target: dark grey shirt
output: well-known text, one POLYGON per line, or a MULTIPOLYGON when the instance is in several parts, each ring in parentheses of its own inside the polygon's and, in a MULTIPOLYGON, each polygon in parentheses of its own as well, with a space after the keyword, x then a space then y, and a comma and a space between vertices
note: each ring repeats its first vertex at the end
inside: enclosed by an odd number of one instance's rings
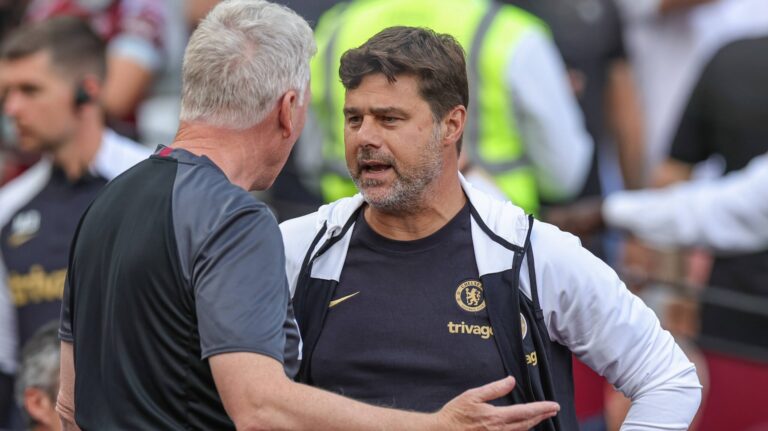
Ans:
POLYGON ((286 373, 292 377, 297 368, 298 336, 290 307, 290 296, 285 276, 282 240, 275 220, 267 207, 233 184, 209 159, 166 147, 109 184, 84 215, 73 242, 62 313, 61 338, 74 343, 76 420, 81 427, 97 429, 220 429, 233 427, 217 393, 207 358, 225 352, 252 352, 269 356, 285 364, 286 373))

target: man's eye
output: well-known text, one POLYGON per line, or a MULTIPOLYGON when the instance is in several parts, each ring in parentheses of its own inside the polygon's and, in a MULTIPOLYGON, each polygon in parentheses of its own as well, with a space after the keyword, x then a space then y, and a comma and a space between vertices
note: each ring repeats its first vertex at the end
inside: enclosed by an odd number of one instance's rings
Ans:
POLYGON ((29 96, 33 96, 38 93, 40 89, 36 86, 27 85, 23 85, 19 87, 20 91, 25 95, 29 96))
POLYGON ((358 116, 349 116, 351 117, 347 117, 347 123, 352 125, 357 124, 359 124, 360 120, 360 117, 358 116))
POLYGON ((381 118, 384 123, 393 123, 397 121, 398 119, 397 117, 385 116, 381 118))

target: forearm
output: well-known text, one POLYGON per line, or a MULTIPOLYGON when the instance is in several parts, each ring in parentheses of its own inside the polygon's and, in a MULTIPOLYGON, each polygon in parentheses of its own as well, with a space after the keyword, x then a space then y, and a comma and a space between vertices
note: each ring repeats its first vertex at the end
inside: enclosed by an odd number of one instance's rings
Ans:
POLYGON ((76 431, 80 429, 75 422, 75 410, 74 389, 75 377, 73 353, 73 345, 68 342, 62 341, 61 345, 59 394, 56 401, 56 410, 61 420, 62 430, 67 431, 76 431))
POLYGON ((108 114, 116 118, 122 119, 132 113, 144 96, 152 81, 152 72, 132 59, 113 55, 108 59, 108 73, 104 88, 103 101, 104 107, 108 114))
POLYGON ((614 61, 610 69, 609 85, 606 101, 606 110, 617 146, 619 162, 624 182, 625 189, 636 189, 642 187, 644 169, 643 124, 641 111, 630 66, 625 60, 614 61))
POLYGON ((422 414, 375 407, 315 388, 293 382, 286 377, 279 362, 262 355, 246 353, 233 353, 213 356, 210 361, 217 387, 229 415, 239 429, 312 430, 372 430, 389 429, 438 430, 446 428, 437 423, 437 415, 422 414), (259 383, 243 385, 243 381, 259 383))
POLYGON ((438 423, 437 415, 402 411, 372 406, 325 391, 305 385, 287 382, 278 395, 270 397, 271 405, 267 408, 260 409, 262 413, 253 418, 253 423, 266 424, 264 428, 275 429, 304 430, 388 430, 392 429, 405 430, 439 430, 447 428, 438 423))

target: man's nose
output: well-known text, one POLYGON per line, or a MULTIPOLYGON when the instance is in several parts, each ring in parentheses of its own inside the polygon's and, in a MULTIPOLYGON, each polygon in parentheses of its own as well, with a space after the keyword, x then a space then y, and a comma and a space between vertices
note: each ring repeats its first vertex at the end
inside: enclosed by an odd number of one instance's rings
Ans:
POLYGON ((362 122, 357 132, 358 141, 359 145, 364 146, 380 147, 382 143, 382 139, 381 132, 376 123, 375 118, 366 115, 362 120, 362 122))
POLYGON ((11 90, 7 92, 3 101, 3 113, 7 116, 15 118, 21 110, 23 103, 21 95, 16 91, 11 90))

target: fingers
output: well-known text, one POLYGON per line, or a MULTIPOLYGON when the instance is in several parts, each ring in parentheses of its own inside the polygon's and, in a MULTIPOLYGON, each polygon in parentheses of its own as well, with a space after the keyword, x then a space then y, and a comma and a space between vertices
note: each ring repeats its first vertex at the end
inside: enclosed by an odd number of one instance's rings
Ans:
POLYGON ((512 376, 467 391, 450 402, 438 413, 443 425, 442 429, 473 430, 496 430, 509 431, 528 430, 546 419, 556 415, 561 410, 557 403, 549 401, 544 401, 500 407, 491 406, 488 402, 508 394, 515 386, 515 380, 512 376))
POLYGON ((543 414, 526 420, 521 423, 519 422, 515 423, 513 430, 529 430, 531 429, 543 421, 551 417, 555 416, 558 412, 548 412, 550 413, 543 414))
POLYGON ((516 383, 514 377, 509 376, 507 377, 493 382, 480 387, 469 390, 464 394, 476 401, 485 402, 497 399, 508 394, 514 388, 516 383))
POLYGON ((529 421, 535 421, 534 425, 549 417, 553 416, 559 412, 560 406, 556 402, 548 401, 540 401, 503 407, 499 407, 500 413, 504 418, 506 423, 524 422, 529 421))

